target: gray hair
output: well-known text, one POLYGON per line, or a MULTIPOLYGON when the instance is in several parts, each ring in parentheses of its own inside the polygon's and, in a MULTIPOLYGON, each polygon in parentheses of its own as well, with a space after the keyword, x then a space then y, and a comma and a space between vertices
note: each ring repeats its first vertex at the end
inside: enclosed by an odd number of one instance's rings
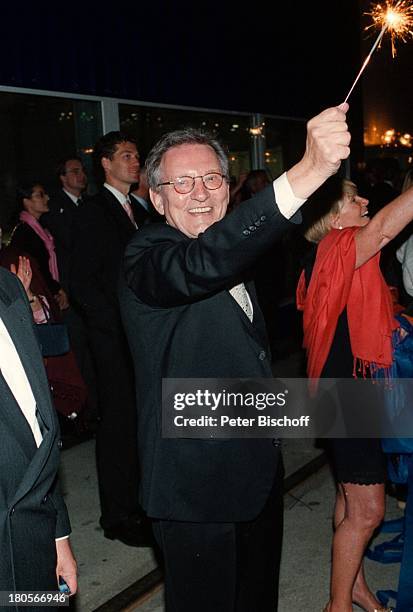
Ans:
POLYGON ((218 158, 222 174, 228 179, 229 171, 228 158, 221 144, 210 134, 201 130, 190 128, 174 131, 166 134, 154 145, 147 158, 145 165, 149 187, 154 191, 159 190, 158 184, 162 181, 160 168, 163 157, 168 150, 174 147, 187 144, 198 144, 210 146, 214 151, 218 158))

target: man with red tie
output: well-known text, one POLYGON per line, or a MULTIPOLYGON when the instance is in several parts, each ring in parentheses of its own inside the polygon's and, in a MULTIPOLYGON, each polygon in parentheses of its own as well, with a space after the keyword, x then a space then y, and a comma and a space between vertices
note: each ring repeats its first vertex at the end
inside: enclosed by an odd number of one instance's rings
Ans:
POLYGON ((120 132, 110 132, 101 138, 94 147, 94 160, 96 173, 102 187, 91 203, 81 209, 80 230, 72 262, 71 292, 82 312, 86 323, 96 370, 100 411, 100 421, 97 433, 97 463, 101 510, 100 522, 106 537, 119 540, 130 546, 150 546, 151 539, 138 503, 138 469, 133 375, 128 347, 121 323, 117 292, 120 265, 124 250, 137 228, 129 193, 130 186, 139 180, 139 157, 135 141, 129 136, 120 132))

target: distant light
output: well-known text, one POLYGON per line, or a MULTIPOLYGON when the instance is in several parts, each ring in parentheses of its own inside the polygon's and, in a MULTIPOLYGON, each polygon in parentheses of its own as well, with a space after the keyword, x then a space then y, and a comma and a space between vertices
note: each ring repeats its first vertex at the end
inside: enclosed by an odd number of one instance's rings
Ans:
POLYGON ((404 133, 399 139, 400 142, 403 146, 410 147, 412 146, 412 136, 408 133, 404 133))
POLYGON ((390 144, 394 142, 396 137, 395 130, 396 129, 389 129, 385 131, 381 138, 383 143, 388 144, 390 144))
POLYGON ((233 123, 232 128, 236 129, 240 127, 239 126, 238 124, 234 124, 233 123))

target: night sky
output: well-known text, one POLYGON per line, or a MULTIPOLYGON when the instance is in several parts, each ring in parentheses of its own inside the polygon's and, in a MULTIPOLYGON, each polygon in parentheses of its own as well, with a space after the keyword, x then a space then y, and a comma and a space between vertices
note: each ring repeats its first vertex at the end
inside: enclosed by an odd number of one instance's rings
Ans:
MULTIPOLYGON (((293 1, 253 2, 244 7, 232 2, 210 3, 154 0, 150 2, 117 2, 109 12, 87 4, 52 5, 46 10, 34 3, 18 4, 4 8, 0 34, 0 84, 10 85, 200 107, 266 113, 298 117, 310 117, 324 108, 342 102, 374 38, 367 39, 360 51, 366 17, 359 18, 369 2, 357 0, 342 0, 310 2, 293 1)), ((363 78, 351 98, 350 122, 361 127, 362 90, 367 124, 373 122, 402 131, 413 131, 412 42, 399 45, 398 57, 392 61, 387 40, 374 56, 363 78)))
POLYGON ((27 3, 23 12, 19 4, 5 8, 0 31, 2 58, 0 80, 2 84, 130 98, 150 101, 298 116, 309 116, 328 105, 339 103, 359 59, 357 14, 358 3, 354 0, 336 0, 332 2, 254 2, 241 9, 240 3, 155 2, 115 3, 112 11, 97 11, 85 2, 80 10, 75 4, 52 6, 45 11, 36 3, 27 3))
MULTIPOLYGON (((405 43, 397 42, 397 56, 392 60, 390 37, 385 35, 382 45, 373 55, 363 79, 364 111, 366 128, 376 125, 379 132, 392 128, 401 133, 413 133, 413 37, 405 43)), ((369 51, 377 35, 377 30, 372 33, 362 32, 362 40, 363 58, 369 51)), ((361 20, 364 26, 369 25, 371 19, 368 15, 364 15, 361 20)))

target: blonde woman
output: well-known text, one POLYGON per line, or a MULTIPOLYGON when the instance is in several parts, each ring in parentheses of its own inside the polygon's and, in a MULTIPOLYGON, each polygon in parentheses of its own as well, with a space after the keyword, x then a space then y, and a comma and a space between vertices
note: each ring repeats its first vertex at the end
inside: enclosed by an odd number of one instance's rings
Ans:
MULTIPOLYGON (((297 292, 298 307, 303 311, 304 343, 307 353, 307 370, 309 377, 351 378, 355 370, 361 367, 368 376, 372 366, 385 369, 392 364, 392 332, 398 327, 392 312, 392 299, 379 269, 379 252, 413 217, 413 189, 408 190, 377 213, 371 221, 368 216, 368 201, 357 194, 357 189, 353 182, 333 177, 311 197, 313 202, 306 208, 312 216, 307 222, 306 238, 317 246, 309 259, 301 276, 297 292)), ((367 612, 384 611, 366 583, 362 561, 365 549, 374 531, 383 519, 385 507, 385 464, 379 440, 371 439, 337 439, 328 441, 337 481, 337 493, 335 506, 330 599, 325 612, 351 612, 353 602, 367 612)))

